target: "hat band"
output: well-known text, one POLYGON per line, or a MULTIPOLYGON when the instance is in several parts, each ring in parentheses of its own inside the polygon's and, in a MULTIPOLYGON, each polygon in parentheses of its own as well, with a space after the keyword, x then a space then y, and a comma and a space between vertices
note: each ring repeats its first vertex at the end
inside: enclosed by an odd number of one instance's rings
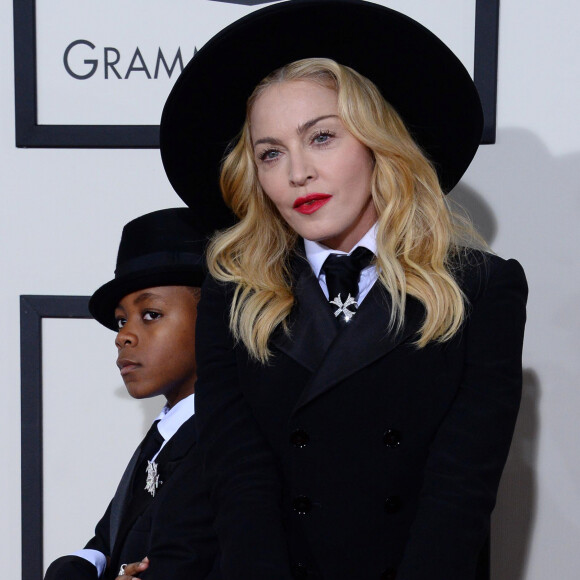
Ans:
POLYGON ((158 267, 187 266, 192 266, 204 267, 204 259, 203 255, 185 252, 176 252, 167 251, 163 252, 158 252, 147 254, 128 260, 117 266, 115 273, 115 278, 128 275, 158 267))

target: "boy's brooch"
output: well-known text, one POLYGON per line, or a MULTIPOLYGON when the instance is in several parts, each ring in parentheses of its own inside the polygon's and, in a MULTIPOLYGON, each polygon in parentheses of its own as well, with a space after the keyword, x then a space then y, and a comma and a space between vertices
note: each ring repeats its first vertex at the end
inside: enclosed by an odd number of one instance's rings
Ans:
POLYGON ((161 482, 159 481, 158 464, 154 461, 149 461, 148 459, 148 464, 146 470, 147 475, 145 488, 144 489, 148 492, 154 497, 156 492, 156 490, 161 482))

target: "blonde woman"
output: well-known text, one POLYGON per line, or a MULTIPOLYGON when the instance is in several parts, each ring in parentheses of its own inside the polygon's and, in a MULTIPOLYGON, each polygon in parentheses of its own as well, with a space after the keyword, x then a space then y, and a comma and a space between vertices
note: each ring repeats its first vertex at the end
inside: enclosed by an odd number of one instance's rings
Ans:
POLYGON ((248 76, 266 76, 249 95, 241 131, 223 161, 220 181, 224 201, 238 221, 214 237, 209 253, 211 279, 204 288, 198 314, 198 376, 196 416, 215 513, 225 578, 256 579, 304 578, 342 580, 473 580, 478 576, 478 557, 487 535, 498 483, 507 456, 520 399, 521 357, 527 288, 521 265, 474 248, 478 236, 450 212, 443 193, 457 182, 476 151, 481 131, 481 113, 473 85, 460 64, 441 42, 415 22, 380 6, 359 2, 288 2, 259 11, 226 29, 198 53, 169 97, 162 124, 162 153, 168 176, 189 204, 209 203, 207 228, 228 218, 220 203, 191 198, 187 184, 192 175, 211 184, 213 165, 198 151, 216 151, 242 98, 226 87, 239 80, 232 46, 252 39, 244 57, 254 64, 248 76), (202 70, 227 56, 233 57, 211 93, 213 111, 193 121, 195 139, 184 137, 183 120, 199 95, 187 83, 204 78, 202 70), (314 38, 297 49, 294 34, 297 26, 306 26, 314 38), (356 28, 359 40, 344 40, 349 27, 356 28), (397 71, 383 63, 398 58, 397 71), (433 74, 444 84, 433 86, 433 74))

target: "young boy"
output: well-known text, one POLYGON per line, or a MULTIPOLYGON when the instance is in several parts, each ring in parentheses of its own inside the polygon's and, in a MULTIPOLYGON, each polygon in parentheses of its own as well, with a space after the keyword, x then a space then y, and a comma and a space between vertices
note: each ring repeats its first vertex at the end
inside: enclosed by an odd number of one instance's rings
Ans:
POLYGON ((98 322, 118 332, 115 341, 118 351, 117 365, 129 393, 136 399, 164 395, 167 403, 128 465, 112 501, 84 550, 57 559, 48 569, 44 580, 82 580, 111 579, 130 574, 146 580, 217 579, 217 542, 212 527, 212 516, 206 489, 202 486, 200 460, 196 447, 194 416, 194 391, 196 378, 195 349, 196 309, 205 272, 205 239, 195 231, 190 209, 180 208, 157 211, 135 219, 124 227, 118 254, 115 278, 97 290, 90 299, 89 309, 98 322))

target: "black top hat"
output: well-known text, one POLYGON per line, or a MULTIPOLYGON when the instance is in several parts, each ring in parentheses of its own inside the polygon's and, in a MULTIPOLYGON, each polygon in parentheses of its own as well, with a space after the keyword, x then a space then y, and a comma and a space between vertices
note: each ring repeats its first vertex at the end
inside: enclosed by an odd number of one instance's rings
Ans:
POLYGON ((187 208, 174 208, 156 211, 137 218, 126 224, 123 230, 118 253, 114 279, 100 287, 92 296, 89 302, 89 309, 94 318, 103 325, 113 330, 118 330, 114 315, 114 311, 120 300, 128 294, 146 288, 171 285, 201 286, 206 273, 205 254, 207 240, 194 226, 194 213, 187 208))
POLYGON ((205 223, 200 226, 206 231, 230 225, 234 218, 219 194, 219 169, 226 147, 239 132, 243 123, 247 99, 257 84, 273 70, 296 60, 313 57, 326 57, 351 67, 374 82, 400 115, 413 136, 435 166, 444 191, 449 191, 458 182, 474 156, 481 139, 483 114, 475 85, 461 62, 442 41, 416 21, 389 8, 358 0, 295 0, 275 4, 254 12, 225 28, 206 43, 189 62, 176 82, 165 104, 160 127, 160 147, 165 170, 174 188, 187 205, 201 210, 205 223))

